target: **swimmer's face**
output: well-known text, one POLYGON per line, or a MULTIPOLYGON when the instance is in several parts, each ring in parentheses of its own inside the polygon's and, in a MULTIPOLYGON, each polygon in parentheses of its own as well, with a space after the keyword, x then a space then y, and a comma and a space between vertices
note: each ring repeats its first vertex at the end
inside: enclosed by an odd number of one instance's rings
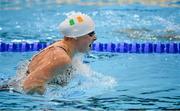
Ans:
POLYGON ((94 32, 92 32, 88 34, 78 38, 77 41, 78 51, 82 53, 88 52, 91 48, 93 43, 96 39, 96 36, 94 32))

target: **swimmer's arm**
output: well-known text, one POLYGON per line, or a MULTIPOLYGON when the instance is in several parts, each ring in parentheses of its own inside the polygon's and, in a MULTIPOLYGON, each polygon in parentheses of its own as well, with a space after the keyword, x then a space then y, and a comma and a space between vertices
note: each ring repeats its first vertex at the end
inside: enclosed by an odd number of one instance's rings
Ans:
POLYGON ((56 60, 51 61, 50 64, 44 64, 40 66, 39 67, 39 68, 34 71, 33 71, 28 75, 23 84, 23 89, 28 93, 32 93, 36 92, 40 94, 43 94, 45 89, 44 87, 46 82, 51 79, 54 75, 53 75, 54 73, 53 72, 57 69, 61 70, 63 72, 66 67, 66 66, 70 64, 71 60, 68 56, 60 56, 62 57, 57 57, 56 60))

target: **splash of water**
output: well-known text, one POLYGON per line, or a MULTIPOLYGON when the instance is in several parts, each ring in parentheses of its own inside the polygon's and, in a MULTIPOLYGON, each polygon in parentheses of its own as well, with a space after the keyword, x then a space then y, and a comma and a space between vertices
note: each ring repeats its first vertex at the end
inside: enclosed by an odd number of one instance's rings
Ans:
POLYGON ((82 61, 83 57, 82 55, 78 55, 72 60, 72 64, 75 69, 76 69, 73 73, 74 76, 70 83, 65 87, 61 87, 55 86, 48 87, 47 91, 45 95, 47 97, 51 97, 48 99, 55 99, 62 98, 66 99, 69 98, 73 99, 89 97, 101 94, 105 91, 106 91, 113 88, 117 84, 115 79, 114 78, 110 76, 106 76, 100 73, 93 71, 88 65, 83 63, 82 61))
POLYGON ((19 63, 17 68, 16 75, 9 80, 8 83, 10 87, 10 89, 12 89, 18 92, 19 92, 23 93, 22 84, 25 79, 27 75, 26 76, 26 72, 28 69, 29 62, 30 61, 26 60, 24 61, 23 61, 19 63))

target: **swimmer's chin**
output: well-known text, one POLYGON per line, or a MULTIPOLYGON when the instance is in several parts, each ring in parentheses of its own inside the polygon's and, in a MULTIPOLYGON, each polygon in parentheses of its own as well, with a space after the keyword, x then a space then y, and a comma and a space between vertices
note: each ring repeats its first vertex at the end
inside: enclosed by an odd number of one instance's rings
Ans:
POLYGON ((93 44, 90 44, 86 51, 85 52, 85 53, 89 53, 91 51, 92 45, 93 44))
POLYGON ((88 48, 88 50, 89 52, 92 48, 92 44, 94 43, 91 43, 88 48))
POLYGON ((89 45, 86 49, 79 51, 79 53, 89 53, 91 50, 91 46, 93 45, 89 45))

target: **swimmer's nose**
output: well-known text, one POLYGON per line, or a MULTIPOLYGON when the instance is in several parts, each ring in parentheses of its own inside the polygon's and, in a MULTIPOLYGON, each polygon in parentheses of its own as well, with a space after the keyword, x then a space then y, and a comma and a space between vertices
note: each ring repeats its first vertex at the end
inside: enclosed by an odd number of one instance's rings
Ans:
POLYGON ((97 38, 95 34, 93 40, 93 41, 97 40, 97 38))

